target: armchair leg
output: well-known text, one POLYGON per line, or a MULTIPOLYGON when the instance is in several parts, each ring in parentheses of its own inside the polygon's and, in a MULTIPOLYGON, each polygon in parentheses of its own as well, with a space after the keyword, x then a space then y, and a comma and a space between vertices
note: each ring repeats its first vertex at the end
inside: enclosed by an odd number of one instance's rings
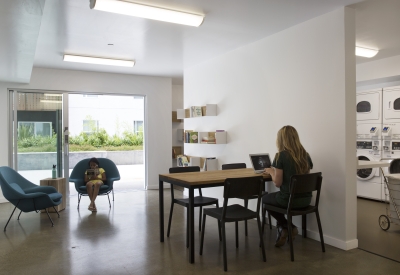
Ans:
POLYGON ((6 228, 9 222, 15 211, 15 208, 16 210, 18 203, 19 205, 19 200, 18 202, 11 214, 4 228, 4 233, 6 230, 6 228))
POLYGON ((20 218, 20 216, 22 212, 22 210, 21 210, 18 216, 17 220, 21 219, 20 218))
POLYGON ((58 215, 58 218, 60 218, 60 214, 59 213, 55 207, 54 205, 53 207, 54 209, 58 215))
POLYGON ((240 247, 239 246, 238 231, 238 223, 239 222, 235 221, 235 232, 236 244, 236 248, 240 247))
POLYGON ((108 199, 110 208, 111 208, 111 204, 109 196, 109 194, 107 194, 108 199))
POLYGON ((79 210, 80 201, 82 196, 79 192, 78 195, 78 204, 77 209, 79 210))
POLYGON ((54 227, 54 224, 48 212, 47 208, 45 209, 47 214, 47 215, 50 220, 52 224, 52 227, 54 227))
POLYGON ((112 188, 113 202, 114 200, 114 190, 112 188))

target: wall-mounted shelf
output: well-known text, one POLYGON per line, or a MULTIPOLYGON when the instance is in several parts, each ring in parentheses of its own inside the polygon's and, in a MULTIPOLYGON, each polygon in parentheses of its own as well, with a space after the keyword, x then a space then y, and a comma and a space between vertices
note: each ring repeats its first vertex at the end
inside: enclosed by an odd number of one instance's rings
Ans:
MULTIPOLYGON (((204 171, 218 170, 218 162, 216 158, 197 157, 195 156, 185 156, 188 160, 189 161, 188 166, 198 166, 204 171)), ((179 160, 177 158, 177 166, 180 166, 179 160)))
POLYGON ((184 109, 178 109, 177 112, 177 119, 181 119, 197 117, 208 116, 216 116, 217 114, 217 105, 215 104, 206 104, 206 106, 191 106, 190 108, 184 109))
POLYGON ((191 130, 186 130, 184 134, 184 143, 189 144, 187 143, 194 144, 226 144, 227 142, 227 133, 226 131, 204 132, 199 132, 191 130))
POLYGON ((179 155, 182 155, 183 153, 183 147, 181 146, 172 146, 172 158, 175 159, 177 159, 175 158, 179 155))
POLYGON ((178 122, 178 123, 182 122, 182 119, 178 119, 177 116, 177 111, 172 111, 172 122, 178 122))

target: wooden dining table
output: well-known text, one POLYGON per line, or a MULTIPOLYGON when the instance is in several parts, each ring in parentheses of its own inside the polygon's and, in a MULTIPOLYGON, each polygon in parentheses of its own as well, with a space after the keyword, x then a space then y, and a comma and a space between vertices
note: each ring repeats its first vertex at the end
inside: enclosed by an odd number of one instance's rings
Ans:
POLYGON ((255 177, 262 176, 265 181, 271 180, 270 175, 260 174, 256 174, 252 168, 244 168, 242 169, 218 170, 213 171, 195 172, 164 174, 159 174, 159 211, 160 233, 160 242, 164 242, 164 182, 183 187, 189 189, 189 208, 186 210, 189 211, 189 262, 194 264, 195 260, 194 251, 195 247, 194 236, 194 190, 198 188, 204 188, 220 186, 224 186, 224 182, 228 178, 255 177))

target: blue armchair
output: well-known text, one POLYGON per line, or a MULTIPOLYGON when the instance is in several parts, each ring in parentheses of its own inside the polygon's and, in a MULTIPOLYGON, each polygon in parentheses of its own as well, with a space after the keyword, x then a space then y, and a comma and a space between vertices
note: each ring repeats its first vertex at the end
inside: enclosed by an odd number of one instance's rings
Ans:
MULTIPOLYGON (((111 209, 111 204, 109 196, 109 192, 113 192, 113 202, 114 200, 113 184, 115 180, 116 181, 120 180, 120 175, 117 167, 114 162, 106 158, 96 158, 99 162, 99 167, 103 168, 105 171, 107 179, 105 183, 100 188, 98 195, 107 195, 109 203, 111 209)), ((79 209, 80 200, 82 196, 88 196, 86 188, 86 185, 84 181, 84 176, 86 169, 89 169, 89 164, 90 158, 88 158, 80 161, 76 164, 72 171, 70 176, 69 181, 75 183, 75 188, 78 193, 78 204, 77 208, 79 209)))
POLYGON ((3 194, 6 199, 15 206, 4 229, 4 232, 17 207, 21 211, 18 217, 18 221, 22 212, 29 212, 34 211, 38 212, 44 208, 53 226, 55 226, 46 208, 53 207, 60 218, 58 211, 54 207, 62 203, 62 194, 58 193, 54 187, 48 186, 39 186, 34 184, 23 177, 17 172, 11 168, 6 166, 0 167, 0 183, 3 194))

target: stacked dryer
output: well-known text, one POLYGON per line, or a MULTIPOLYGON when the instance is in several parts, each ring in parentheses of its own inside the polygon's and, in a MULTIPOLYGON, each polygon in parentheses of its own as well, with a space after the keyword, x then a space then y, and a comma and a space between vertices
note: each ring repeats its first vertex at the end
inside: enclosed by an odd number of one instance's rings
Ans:
MULTIPOLYGON (((357 107, 357 158, 360 160, 375 161, 380 161, 382 157, 382 138, 381 134, 382 124, 382 89, 374 90, 362 92, 358 92, 356 96, 357 107)), ((382 174, 379 168, 372 168, 368 169, 357 169, 357 196, 371 199, 380 200, 384 197, 382 186, 382 174)))
MULTIPOLYGON (((400 158, 400 86, 383 88, 383 119, 382 138, 383 136, 382 145, 382 155, 383 159, 387 159, 389 162, 394 159, 400 158)), ((385 174, 388 174, 388 169, 384 168, 385 174)), ((398 172, 400 167, 395 167, 395 170, 398 172)))

